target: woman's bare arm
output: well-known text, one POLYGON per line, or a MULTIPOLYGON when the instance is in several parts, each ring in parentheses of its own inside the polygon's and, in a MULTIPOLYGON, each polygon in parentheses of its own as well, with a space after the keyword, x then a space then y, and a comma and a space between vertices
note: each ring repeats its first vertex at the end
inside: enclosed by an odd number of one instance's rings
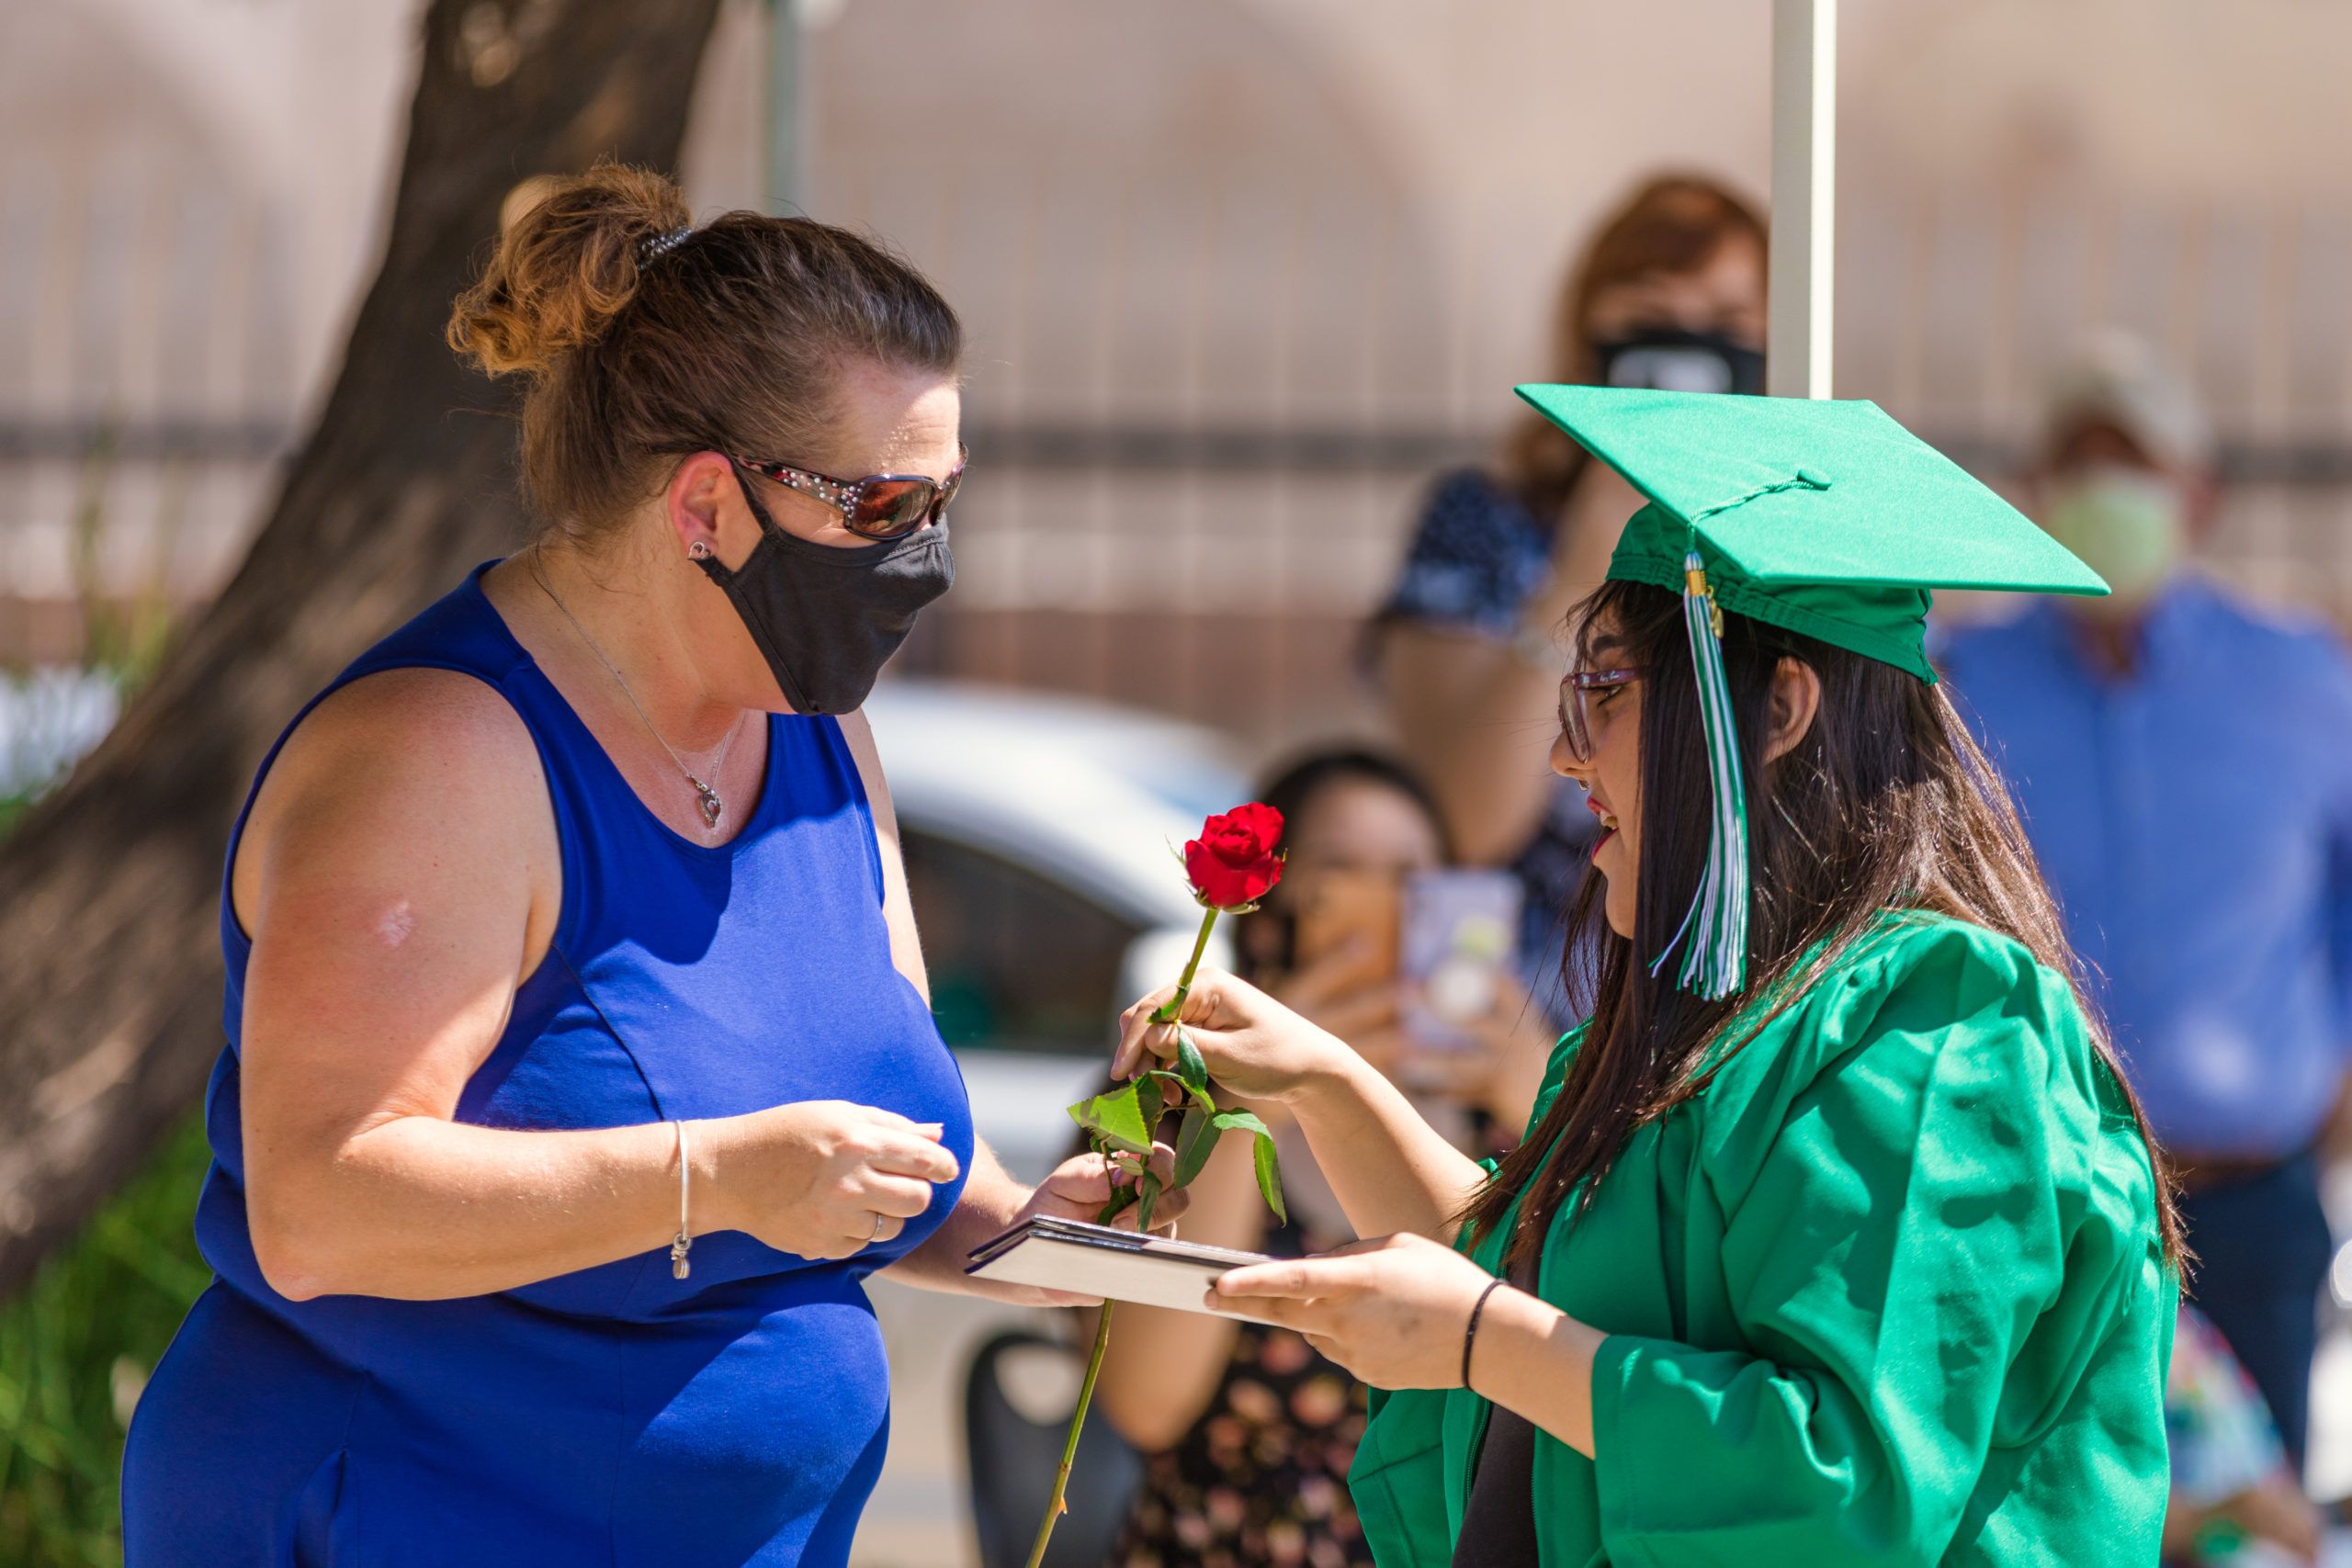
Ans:
MULTIPOLYGON (((503 1032, 515 988, 546 953, 561 893, 555 833, 533 743, 520 720, 494 692, 466 676, 421 669, 373 676, 334 694, 300 727, 266 781, 233 869, 232 898, 254 945, 246 976, 240 1081, 248 1213, 256 1256, 273 1288, 294 1299, 340 1292, 428 1300, 503 1290, 663 1246, 677 1228, 676 1131, 665 1122, 604 1130, 517 1132, 456 1122, 458 1096, 503 1032)), ((917 1213, 955 1161, 902 1117, 822 1101, 693 1124, 694 1230, 742 1229, 805 1256, 845 1256, 859 1224, 847 1183, 878 1213, 917 1213)))
POLYGON ((517 715, 487 686, 450 671, 401 671, 372 677, 330 697, 297 731, 268 776, 242 844, 232 886, 254 946, 246 977, 240 1084, 250 1223, 257 1258, 274 1287, 295 1300, 329 1292, 432 1297, 480 1294, 658 1247, 676 1225, 675 1134, 667 1125, 526 1135, 454 1123, 458 1093, 501 1035, 515 988, 547 947, 560 891, 555 837, 535 749, 517 715))
POLYGON ((838 722, 865 792, 876 834, 883 878, 885 919, 888 930, 894 964, 928 1004, 931 998, 927 973, 904 867, 899 829, 891 795, 869 722, 862 710, 842 716, 838 722))
POLYGON ((1379 676, 1387 711, 1408 759, 1431 789, 1461 859, 1472 864, 1498 864, 1510 861, 1533 838, 1557 784, 1547 764, 1559 671, 1543 670, 1506 645, 1470 633, 1412 624, 1396 624, 1380 633, 1379 676))

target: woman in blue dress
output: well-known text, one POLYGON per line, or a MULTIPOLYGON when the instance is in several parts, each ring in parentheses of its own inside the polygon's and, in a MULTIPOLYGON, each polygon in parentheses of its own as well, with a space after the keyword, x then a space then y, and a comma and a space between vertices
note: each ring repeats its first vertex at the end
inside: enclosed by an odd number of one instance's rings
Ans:
POLYGON ((491 373, 524 375, 523 470, 544 530, 367 653, 302 712, 263 767, 232 840, 221 906, 228 1042, 209 1091, 213 1161, 197 1225, 217 1280, 198 1301, 142 1397, 125 1455, 126 1550, 130 1566, 841 1563, 883 1458, 888 1380, 865 1277, 959 1289, 968 1247, 1030 1212, 1091 1216, 1111 1179, 1097 1159, 1071 1161, 1033 1194, 976 1142, 960 1075, 933 1026, 887 789, 859 707, 883 662, 952 576, 944 513, 960 473, 957 319, 912 269, 857 237, 808 220, 733 213, 696 231, 676 187, 660 176, 609 167, 559 186, 514 225, 451 320, 451 343, 491 373))

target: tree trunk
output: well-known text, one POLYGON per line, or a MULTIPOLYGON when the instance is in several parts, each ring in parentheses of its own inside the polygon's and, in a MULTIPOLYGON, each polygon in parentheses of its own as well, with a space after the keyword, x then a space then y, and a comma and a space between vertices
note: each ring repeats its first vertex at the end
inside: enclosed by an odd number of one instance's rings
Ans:
POLYGON ((716 0, 432 0, 384 264, 358 312, 336 384, 244 563, 224 592, 184 635, 110 737, 0 844, 0 1297, 7 1296, 126 1175, 197 1096, 221 1042, 218 900, 229 830, 253 771, 298 705, 368 645, 520 536, 510 396, 459 366, 441 336, 448 307, 496 231, 503 197, 526 175, 580 171, 602 157, 673 167, 716 0))

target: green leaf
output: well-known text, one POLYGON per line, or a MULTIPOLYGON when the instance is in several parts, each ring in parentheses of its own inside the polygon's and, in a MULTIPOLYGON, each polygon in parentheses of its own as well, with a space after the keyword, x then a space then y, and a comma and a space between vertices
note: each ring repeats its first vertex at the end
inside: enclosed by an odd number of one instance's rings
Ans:
POLYGON ((1215 1147, 1218 1133, 1211 1119, 1216 1113, 1214 1105, 1201 1102, 1187 1109, 1181 1123, 1174 1152, 1175 1159, 1171 1186, 1178 1189, 1187 1187, 1197 1178, 1215 1147))
POLYGON ((1255 1141, 1254 1151, 1255 1174, 1261 1197, 1280 1223, 1287 1224, 1286 1209, 1281 1186, 1274 1143, 1271 1134, 1261 1134, 1255 1141))
POLYGON ((1245 1110, 1232 1109, 1216 1112, 1214 1119, 1219 1132, 1239 1131, 1261 1137, 1271 1137, 1270 1131, 1259 1117, 1245 1110))
POLYGON ((1177 1033, 1178 1054, 1178 1074, 1188 1088, 1195 1092, 1205 1092, 1209 1083, 1209 1076, 1204 1058, 1186 1031, 1180 1029, 1177 1033))
POLYGON ((1139 1196, 1137 1188, 1132 1184, 1113 1187, 1110 1199, 1098 1213, 1096 1223, 1106 1225, 1112 1224, 1119 1214, 1137 1201, 1139 1196))
POLYGON ((1152 1126, 1145 1118, 1138 1083, 1132 1082, 1068 1107, 1071 1119, 1098 1142, 1120 1152, 1148 1156, 1152 1141, 1152 1126))
POLYGON ((1153 1211, 1162 1190, 1161 1185, 1157 1176, 1147 1170, 1140 1178, 1138 1185, 1140 1191, 1137 1229, 1139 1233, 1148 1232, 1150 1228, 1153 1211))
POLYGON ((1248 1132, 1255 1140, 1253 1156, 1256 1179, 1263 1201, 1280 1222, 1287 1223, 1286 1208, 1281 1188, 1273 1134, 1257 1116, 1244 1110, 1230 1110, 1219 1112, 1213 1119, 1218 1132, 1248 1132))
POLYGON ((1154 1139, 1165 1108, 1165 1094, 1159 1080, 1160 1075, 1155 1072, 1138 1078, 1135 1083, 1138 1108, 1147 1143, 1154 1139))

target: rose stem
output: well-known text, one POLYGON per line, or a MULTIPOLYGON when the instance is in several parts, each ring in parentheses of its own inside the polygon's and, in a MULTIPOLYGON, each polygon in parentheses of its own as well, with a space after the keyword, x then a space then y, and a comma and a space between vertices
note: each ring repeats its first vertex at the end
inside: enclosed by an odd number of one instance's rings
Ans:
POLYGON ((1165 1024, 1178 1018, 1190 989, 1212 931, 1221 910, 1216 907, 1209 907, 1206 910, 1197 936, 1194 947, 1183 970, 1174 995, 1152 1015, 1152 1022, 1165 1024))
POLYGON ((1065 1497, 1081 1430, 1107 1348, 1113 1303, 1106 1300, 1102 1304, 1087 1370, 1079 1394, 1048 1504, 1025 1568, 1041 1568, 1051 1534, 1061 1514, 1066 1511, 1065 1497))

